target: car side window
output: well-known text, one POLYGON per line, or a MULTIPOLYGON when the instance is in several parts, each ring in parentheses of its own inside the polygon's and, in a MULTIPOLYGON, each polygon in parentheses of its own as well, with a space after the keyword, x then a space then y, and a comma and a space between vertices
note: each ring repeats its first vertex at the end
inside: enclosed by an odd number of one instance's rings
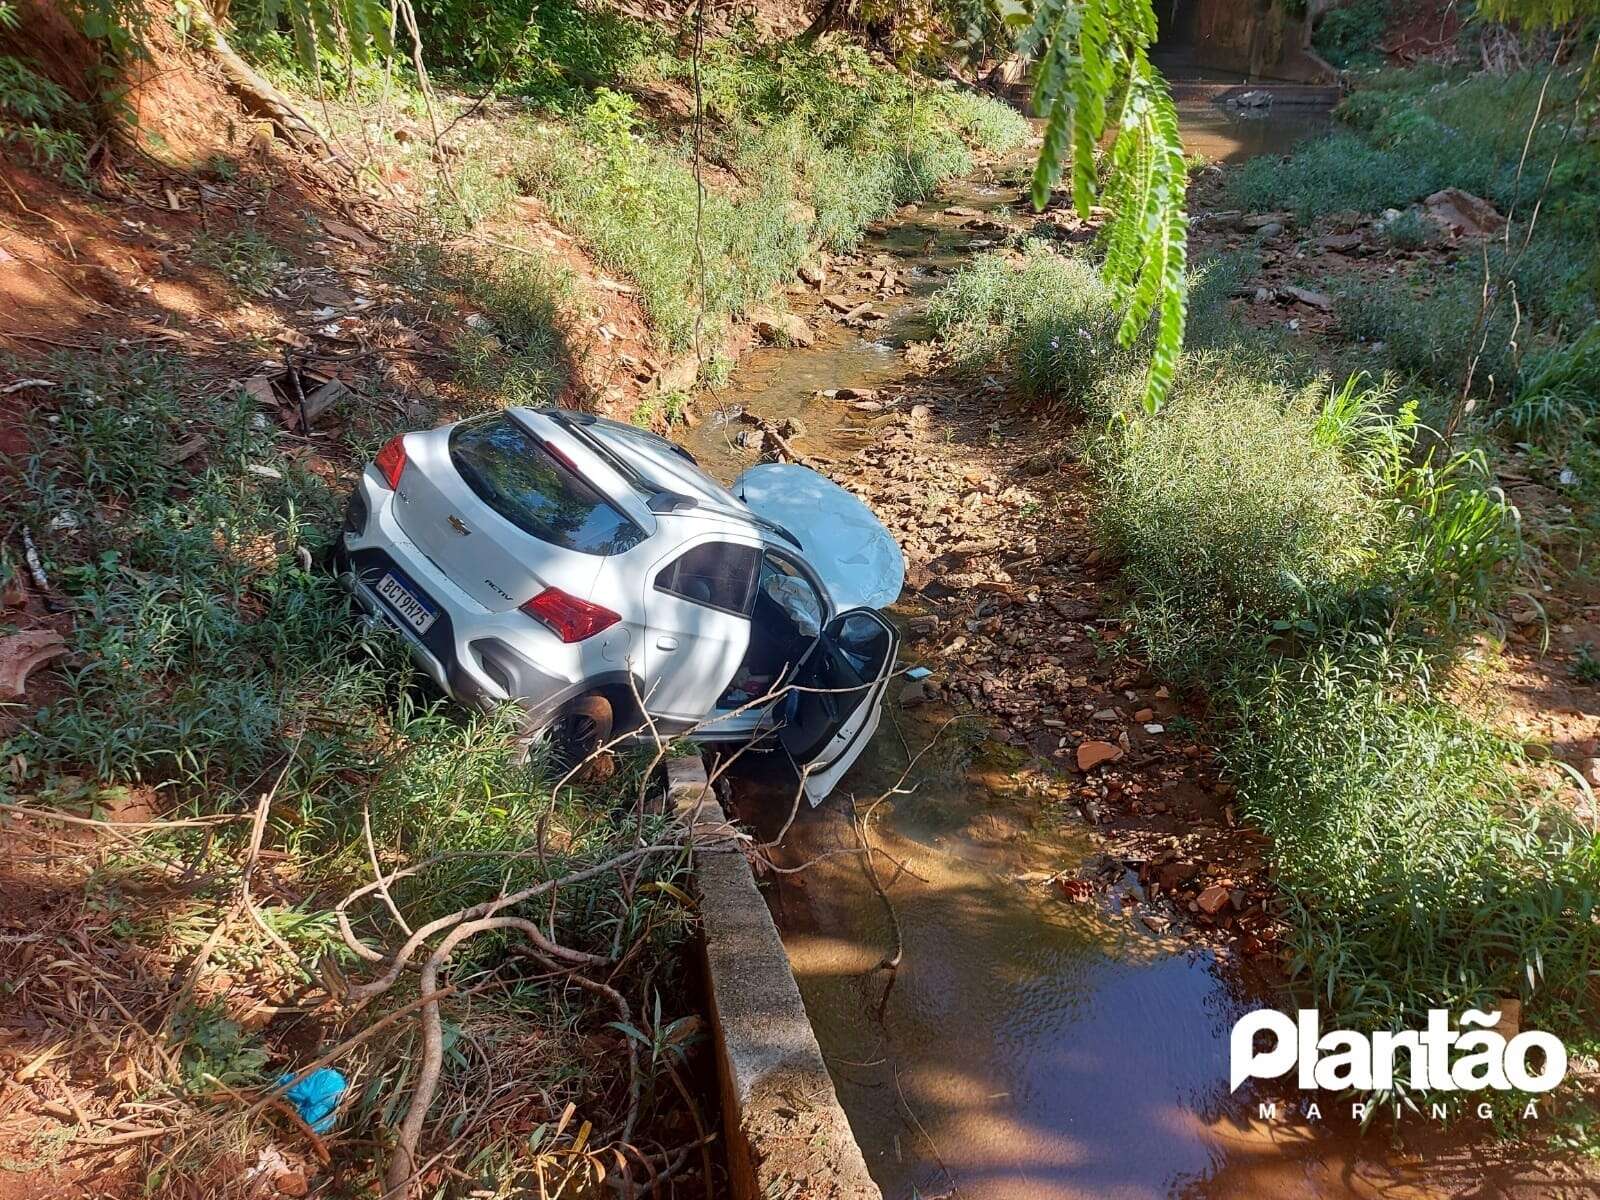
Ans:
POLYGON ((710 542, 692 548, 661 570, 654 581, 655 588, 698 604, 740 615, 749 615, 761 553, 759 549, 725 542, 710 542))

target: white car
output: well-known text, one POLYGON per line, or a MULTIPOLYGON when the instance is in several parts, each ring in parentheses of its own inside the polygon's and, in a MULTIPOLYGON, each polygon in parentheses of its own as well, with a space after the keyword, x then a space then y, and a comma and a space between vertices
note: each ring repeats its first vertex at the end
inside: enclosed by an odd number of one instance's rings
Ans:
POLYGON ((801 770, 812 804, 825 798, 871 737, 896 660, 898 633, 878 610, 896 600, 905 577, 901 549, 866 505, 807 467, 781 464, 756 465, 725 489, 672 442, 627 425, 561 409, 515 409, 391 439, 365 471, 350 500, 336 554, 341 579, 373 621, 384 620, 407 637, 414 658, 441 688, 463 704, 486 707, 514 699, 525 707, 528 734, 549 733, 567 756, 581 757, 614 735, 652 723, 664 734, 689 733, 699 740, 747 740, 771 734, 801 770))

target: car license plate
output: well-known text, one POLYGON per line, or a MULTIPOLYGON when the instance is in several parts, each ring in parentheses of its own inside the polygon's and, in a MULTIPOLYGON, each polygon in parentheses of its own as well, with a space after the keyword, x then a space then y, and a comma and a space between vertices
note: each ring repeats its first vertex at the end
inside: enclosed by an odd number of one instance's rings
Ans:
POLYGON ((419 634, 426 632, 436 620, 438 614, 420 600, 391 574, 385 574, 377 585, 376 592, 419 634))

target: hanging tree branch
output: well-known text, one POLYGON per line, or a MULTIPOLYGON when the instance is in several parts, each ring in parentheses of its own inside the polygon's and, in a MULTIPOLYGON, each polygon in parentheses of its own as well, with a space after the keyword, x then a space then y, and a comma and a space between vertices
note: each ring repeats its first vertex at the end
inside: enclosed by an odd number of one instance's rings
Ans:
POLYGON ((1186 317, 1186 172, 1175 107, 1163 79, 1147 59, 1158 28, 1150 0, 1039 0, 1021 44, 1024 52, 1038 55, 1033 101, 1046 126, 1033 182, 1033 201, 1041 209, 1070 164, 1073 203, 1085 219, 1097 199, 1110 210, 1103 275, 1125 310, 1117 340, 1131 346, 1155 314, 1156 322, 1144 400, 1147 411, 1156 412, 1169 390, 1182 347, 1186 317), (1100 171, 1096 152, 1109 129, 1111 140, 1100 171))

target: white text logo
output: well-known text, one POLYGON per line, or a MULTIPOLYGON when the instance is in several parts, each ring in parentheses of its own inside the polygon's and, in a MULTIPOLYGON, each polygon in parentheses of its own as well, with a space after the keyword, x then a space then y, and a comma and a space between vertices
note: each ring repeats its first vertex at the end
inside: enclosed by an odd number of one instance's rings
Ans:
POLYGON ((1501 1013, 1469 1009, 1460 1016, 1460 1029, 1452 1028, 1448 1011, 1430 1010, 1426 1030, 1362 1034, 1338 1029, 1320 1034, 1318 1010, 1299 1010, 1297 1018, 1265 1008, 1248 1014, 1234 1024, 1230 1041, 1231 1090, 1236 1091, 1246 1080, 1279 1078, 1296 1068, 1299 1088, 1334 1090, 1390 1090, 1398 1080, 1411 1090, 1474 1091, 1486 1088, 1541 1093, 1554 1089, 1566 1074, 1567 1054, 1561 1041, 1547 1031, 1524 1031, 1507 1038, 1497 1031, 1501 1013), (1270 1035, 1271 1045, 1257 1049, 1257 1035, 1270 1035), (1406 1070, 1403 1076, 1397 1062, 1403 1050, 1406 1070))

